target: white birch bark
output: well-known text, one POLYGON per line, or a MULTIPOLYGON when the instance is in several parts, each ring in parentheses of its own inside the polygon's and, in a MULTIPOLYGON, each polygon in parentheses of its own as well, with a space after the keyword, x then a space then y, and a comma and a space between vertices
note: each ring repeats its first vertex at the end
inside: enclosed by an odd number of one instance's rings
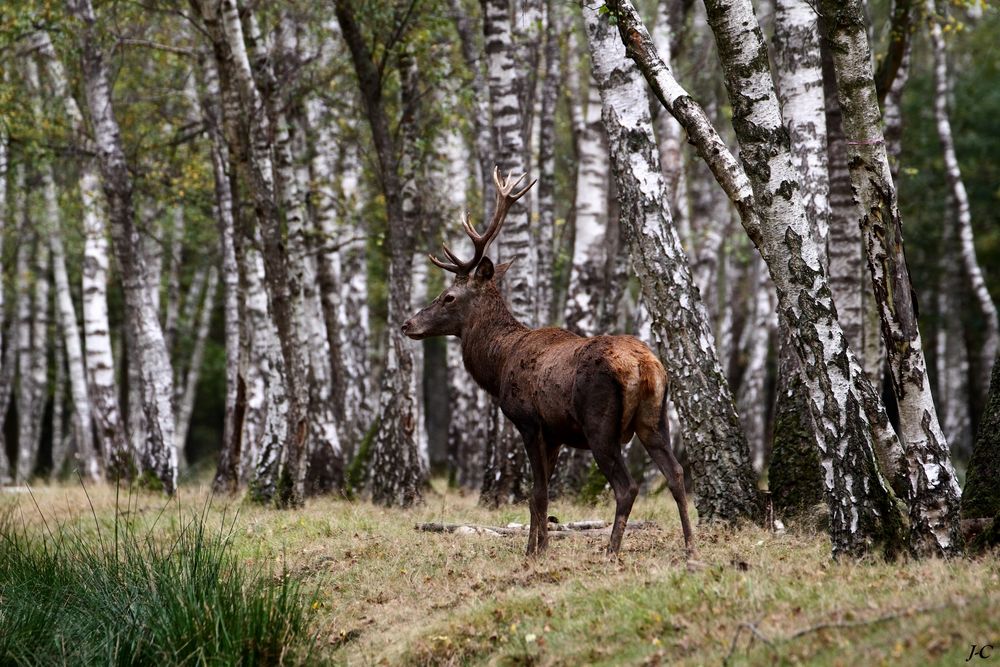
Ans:
POLYGON ((778 325, 772 301, 773 287, 768 277, 766 267, 759 256, 754 256, 749 274, 752 283, 748 316, 745 326, 747 343, 744 347, 746 362, 742 381, 736 393, 736 405, 749 448, 751 460, 755 473, 762 474, 765 466, 765 459, 768 449, 767 416, 771 401, 765 391, 768 373, 767 362, 771 344, 771 335, 778 325))
POLYGON ((184 92, 192 109, 192 120, 202 119, 210 139, 210 154, 213 173, 215 202, 213 209, 219 233, 221 255, 224 325, 226 397, 223 436, 216 473, 213 482, 213 491, 233 493, 245 477, 241 475, 241 461, 243 446, 243 423, 246 413, 246 383, 240 372, 240 356, 243 351, 240 310, 240 270, 236 248, 234 206, 230 168, 230 157, 223 130, 226 122, 217 66, 212 59, 204 58, 200 72, 204 97, 199 97, 194 76, 189 77, 189 85, 184 92))
POLYGON ((338 309, 340 345, 343 351, 344 383, 344 420, 349 434, 347 443, 352 448, 347 454, 352 455, 371 426, 372 377, 370 370, 370 357, 371 337, 368 306, 368 271, 364 227, 357 213, 357 194, 360 169, 355 146, 350 145, 343 148, 340 166, 337 171, 340 175, 340 195, 346 211, 350 216, 349 237, 341 248, 340 305, 338 309))
POLYGON ((561 52, 559 41, 560 26, 559 13, 561 6, 554 0, 547 0, 545 6, 545 41, 543 53, 544 61, 539 120, 538 188, 537 192, 538 220, 534 238, 537 272, 535 307, 535 322, 541 326, 550 325, 555 318, 552 310, 553 292, 552 283, 554 279, 553 270, 555 247, 555 164, 556 116, 561 80, 560 76, 561 52))
POLYGON ((128 324, 137 344, 137 357, 142 375, 143 401, 147 432, 144 468, 151 471, 167 493, 172 494, 176 487, 177 462, 174 440, 172 373, 162 331, 150 293, 147 272, 142 263, 139 239, 135 226, 131 177, 127 166, 112 102, 107 66, 94 36, 96 18, 89 0, 66 0, 69 11, 82 25, 79 31, 83 65, 84 85, 94 131, 105 194, 109 204, 112 238, 121 273, 127 305, 128 324))
MULTIPOLYGON (((482 0, 484 44, 495 162, 503 172, 525 173, 527 167, 524 129, 525 113, 522 80, 528 73, 518 59, 519 48, 514 36, 510 4, 507 0, 482 0)), ((513 317, 532 327, 534 312, 531 301, 534 293, 529 203, 523 198, 512 206, 507 215, 503 235, 492 245, 496 262, 514 261, 504 280, 504 294, 508 299, 513 317)), ((496 428, 490 430, 485 461, 484 484, 479 501, 486 505, 496 505, 523 499, 527 494, 526 458, 517 431, 494 404, 490 421, 496 428)))
POLYGON ((1000 343, 1000 327, 997 309, 988 290, 982 269, 978 260, 974 243, 970 205, 956 154, 948 106, 949 81, 948 76, 947 48, 941 23, 942 17, 938 17, 934 0, 926 0, 925 7, 929 21, 929 32, 934 54, 934 81, 935 87, 934 110, 937 132, 943 155, 946 179, 950 189, 962 265, 967 283, 972 293, 985 324, 983 335, 983 344, 978 356, 976 366, 977 392, 985 398, 989 388, 992 368, 1000 343))
POLYGON ((670 395, 680 414, 695 486, 695 499, 701 520, 752 518, 759 516, 760 504, 745 439, 716 352, 711 328, 668 207, 666 184, 661 171, 644 84, 640 73, 628 57, 607 15, 587 6, 583 9, 594 74, 601 91, 604 123, 608 134, 621 208, 620 220, 642 288, 642 296, 652 320, 652 329, 659 355, 672 379, 670 395))
POLYGON ((863 10, 859 0, 841 4, 826 0, 822 4, 824 15, 837 16, 826 26, 836 73, 853 188, 862 213, 861 224, 866 246, 868 264, 880 310, 882 329, 899 410, 901 437, 904 446, 912 528, 911 543, 917 553, 951 553, 960 548, 959 519, 960 492, 933 401, 915 313, 902 236, 900 216, 888 162, 876 96, 868 38, 864 29, 863 10))
POLYGON ((682 123, 699 153, 739 210, 742 223, 767 264, 779 296, 779 307, 793 327, 794 340, 803 365, 823 370, 809 378, 810 407, 821 435, 821 460, 825 474, 824 484, 830 508, 834 554, 863 553, 877 547, 893 553, 900 549, 905 529, 894 495, 879 471, 867 411, 879 416, 879 437, 890 442, 884 410, 849 347, 835 318, 817 241, 811 237, 805 210, 793 185, 797 180, 788 150, 774 150, 773 140, 781 137, 781 118, 757 21, 748 3, 741 2, 725 7, 706 4, 722 56, 732 99, 740 94, 733 112, 738 135, 756 125, 759 137, 768 139, 762 147, 741 140, 741 153, 746 171, 735 161, 700 107, 685 92, 660 60, 633 6, 627 0, 610 3, 629 55, 636 60, 661 103, 682 123), (748 77, 732 76, 740 70, 748 77), (742 42, 725 38, 742 36, 742 42))
MULTIPOLYGON (((232 76, 240 97, 242 118, 249 129, 247 144, 251 179, 249 190, 254 201, 262 236, 266 283, 270 313, 277 331, 282 357, 282 378, 287 405, 285 439, 277 449, 268 448, 266 456, 258 461, 256 495, 261 500, 273 500, 281 507, 301 505, 304 499, 308 427, 307 351, 302 344, 297 305, 301 305, 301 273, 285 253, 285 242, 293 255, 299 254, 301 235, 294 230, 297 223, 301 231, 303 212, 292 182, 281 147, 284 140, 280 133, 287 131, 280 119, 271 119, 251 68, 237 0, 222 0, 220 8, 224 37, 231 53, 232 76), (289 230, 286 241, 282 228, 282 217, 287 217, 289 230)), ((252 12, 247 12, 246 20, 252 29, 255 24, 252 12)), ((279 444, 268 434, 272 445, 279 444)))
MULTIPOLYGON (((0 126, 0 368, 5 369, 0 372, 0 428, 5 420, 9 403, 9 388, 11 383, 7 378, 14 363, 9 350, 10 342, 4 338, 7 328, 4 305, 5 287, 3 278, 4 272, 3 259, 4 255, 3 248, 4 235, 7 228, 8 203, 7 198, 8 163, 8 138, 5 127, 0 126)), ((6 440, 0 432, 0 486, 9 482, 11 471, 10 462, 6 452, 6 440)))
POLYGON ((577 177, 577 192, 575 212, 575 231, 571 269, 564 318, 566 328, 581 335, 592 336, 601 333, 597 329, 602 316, 608 285, 607 269, 609 164, 607 137, 601 118, 601 98, 597 83, 591 78, 588 88, 583 128, 578 138, 579 154, 577 177))
MULTIPOLYGON (((164 339, 168 352, 174 350, 178 337, 178 329, 180 325, 180 311, 182 298, 180 281, 183 247, 184 211, 182 205, 174 205, 170 212, 170 240, 167 257, 168 267, 166 289, 166 303, 164 309, 163 323, 164 339)), ((181 380, 178 373, 175 382, 181 380)))
MULTIPOLYGON (((687 182, 681 150, 682 140, 682 128, 675 118, 664 110, 660 110, 654 117, 654 128, 656 135, 661 167, 666 181, 671 213, 682 239, 690 247, 703 245, 702 239, 697 245, 692 243, 693 226, 688 215, 687 202, 687 182)), ((652 35, 653 40, 666 66, 671 68, 673 59, 672 46, 673 36, 671 28, 671 0, 658 0, 652 35)), ((702 291, 702 297, 708 301, 708 292, 702 291)), ((709 224, 704 226, 710 230, 715 229, 713 225, 709 224)), ((705 239, 711 246, 712 239, 705 239)), ((715 310, 709 307, 710 314, 715 310)))
MULTIPOLYGON (((100 206, 99 184, 93 159, 81 160, 78 181, 81 203, 84 238, 84 250, 82 268, 82 312, 83 338, 89 397, 92 403, 97 445, 108 476, 112 479, 130 476, 134 464, 125 432, 120 410, 108 319, 107 282, 109 262, 106 224, 100 206)), ((69 89, 62 63, 58 60, 47 33, 40 31, 34 35, 47 74, 56 96, 62 104, 77 141, 87 146, 89 140, 82 113, 69 89)))
MULTIPOLYGON (((101 466, 94 446, 91 411, 81 341, 75 309, 72 299, 66 266, 66 260, 61 229, 52 231, 49 240, 52 253, 53 270, 60 326, 63 336, 71 395, 73 399, 77 462, 84 477, 96 483, 102 476, 101 466)), ((52 225, 59 224, 55 185, 49 167, 43 171, 46 205, 52 225)), ((57 445, 54 439, 53 448, 57 445)))
MULTIPOLYGON (((799 172, 803 202, 812 233, 819 240, 822 262, 829 268, 828 238, 830 234, 829 177, 827 150, 826 102, 817 16, 812 5, 802 0, 777 0, 774 6, 774 47, 777 91, 782 105, 782 118, 788 130, 793 164, 799 172)), ((775 409, 772 466, 769 480, 775 504, 783 509, 797 509, 820 502, 820 469, 815 456, 816 444, 811 435, 814 429, 805 400, 804 382, 799 375, 803 372, 791 343, 787 322, 782 321, 775 409), (796 492, 804 483, 809 486, 804 494, 796 492), (801 470, 808 460, 809 470, 801 470)), ((861 353, 859 341, 852 341, 856 355, 861 353)), ((859 296, 858 284, 853 284, 854 293, 859 296)))

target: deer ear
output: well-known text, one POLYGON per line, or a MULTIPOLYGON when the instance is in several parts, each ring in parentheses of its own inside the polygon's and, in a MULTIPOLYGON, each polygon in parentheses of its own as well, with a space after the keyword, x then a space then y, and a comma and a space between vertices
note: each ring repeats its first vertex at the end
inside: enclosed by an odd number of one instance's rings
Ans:
POLYGON ((507 271, 511 266, 515 260, 512 259, 511 261, 500 264, 496 266, 494 274, 494 280, 498 282, 502 279, 507 271))
POLYGON ((475 272, 474 278, 477 283, 485 283, 493 278, 495 274, 495 268, 492 260, 488 257, 484 257, 478 265, 475 272))

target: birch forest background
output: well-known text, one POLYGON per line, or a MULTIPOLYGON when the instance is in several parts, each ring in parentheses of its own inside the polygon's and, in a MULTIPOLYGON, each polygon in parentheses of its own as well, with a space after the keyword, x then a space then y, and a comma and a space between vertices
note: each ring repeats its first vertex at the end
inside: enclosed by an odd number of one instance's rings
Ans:
MULTIPOLYGON (((502 284, 511 312, 529 327, 558 326, 585 336, 631 333, 654 349, 669 374, 669 426, 711 562, 732 526, 745 526, 734 544, 805 529, 815 558, 906 556, 924 585, 997 580, 995 559, 959 575, 919 564, 922 557, 955 557, 1000 539, 1000 381, 994 366, 1000 340, 996 302, 1000 295, 1000 10, 979 0, 732 0, 618 0, 583 4, 561 0, 383 0, 268 3, 251 0, 5 0, 0 17, 0 479, 15 498, 27 486, 57 505, 59 489, 90 489, 105 510, 116 481, 151 503, 190 492, 244 504, 251 516, 317 517, 318 509, 355 518, 328 529, 345 536, 391 517, 478 521, 492 524, 517 520, 532 487, 520 436, 465 368, 458 338, 409 340, 399 327, 452 282, 426 258, 446 243, 468 257, 462 211, 481 229, 494 213, 493 166, 538 182, 511 210, 490 255, 495 262, 515 260, 502 284)), ((563 449, 548 492, 566 512, 608 513, 609 490, 589 451, 563 449)), ((438 662, 545 647, 512 630, 510 646, 459 641, 459 620, 436 639, 422 638, 389 660, 438 662)), ((662 479, 641 447, 624 446, 645 502, 664 505, 662 479)), ((364 626, 323 596, 336 617, 319 621, 336 657, 364 626)), ((680 552, 672 507, 656 510, 673 532, 637 549, 680 552)), ((719 658, 743 643, 735 620, 716 642, 719 658)), ((998 639, 957 631, 948 648, 998 639)), ((646 654, 682 660, 640 633, 646 654)), ((891 565, 878 565, 871 582, 895 578, 891 565)), ((500 605, 497 628, 519 623, 500 605)), ((349 562, 362 548, 337 542, 349 562)))

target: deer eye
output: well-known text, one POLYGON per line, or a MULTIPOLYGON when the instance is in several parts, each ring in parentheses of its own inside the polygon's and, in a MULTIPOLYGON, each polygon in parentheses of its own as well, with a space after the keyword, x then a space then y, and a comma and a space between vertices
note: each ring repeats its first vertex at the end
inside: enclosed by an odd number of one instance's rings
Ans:
POLYGON ((446 294, 443 300, 444 304, 449 304, 455 301, 455 296, 451 294, 446 294))

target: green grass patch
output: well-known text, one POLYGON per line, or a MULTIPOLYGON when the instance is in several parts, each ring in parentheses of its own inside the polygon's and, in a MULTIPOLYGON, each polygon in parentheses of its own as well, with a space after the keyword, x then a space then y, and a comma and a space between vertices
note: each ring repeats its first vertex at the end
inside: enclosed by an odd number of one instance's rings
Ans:
POLYGON ((154 515, 150 521, 128 508, 116 508, 113 521, 69 522, 54 525, 40 514, 41 524, 19 520, 12 510, 0 515, 0 664, 37 665, 68 664, 161 664, 262 665, 304 659, 309 649, 306 609, 297 579, 263 566, 249 567, 233 553, 232 538, 238 519, 235 513, 210 518, 206 510, 192 517, 154 515))

